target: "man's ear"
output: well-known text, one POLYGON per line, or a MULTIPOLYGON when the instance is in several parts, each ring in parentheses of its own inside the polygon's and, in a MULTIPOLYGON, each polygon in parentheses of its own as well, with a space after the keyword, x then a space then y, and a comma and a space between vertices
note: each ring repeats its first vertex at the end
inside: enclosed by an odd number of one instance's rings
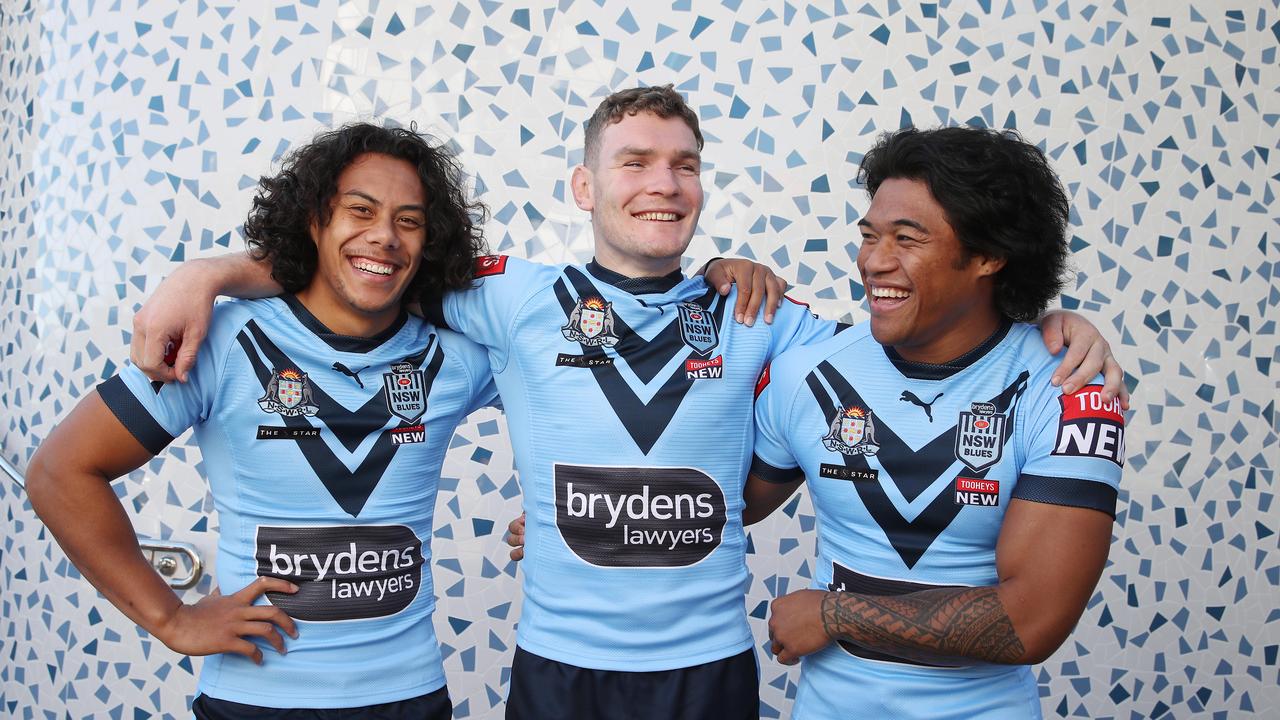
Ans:
POLYGON ((571 187, 576 205, 582 210, 589 212, 594 211, 593 184, 593 176, 591 170, 582 164, 578 164, 574 169, 571 178, 571 187))
POLYGON ((1000 271, 1006 264, 1006 258, 998 258, 981 255, 977 255, 974 259, 978 266, 979 273, 979 277, 992 277, 1000 271))

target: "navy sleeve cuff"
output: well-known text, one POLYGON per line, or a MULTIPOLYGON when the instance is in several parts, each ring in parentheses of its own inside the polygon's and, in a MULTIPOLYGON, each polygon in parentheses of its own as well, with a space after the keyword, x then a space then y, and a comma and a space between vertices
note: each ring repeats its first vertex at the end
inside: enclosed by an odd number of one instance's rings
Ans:
POLYGON ((1012 493, 1012 498, 1049 504, 1087 508, 1103 512, 1114 518, 1118 493, 1116 489, 1104 483, 1073 478, 1050 477, 1024 474, 1020 476, 1017 484, 1012 493))
POLYGON ((143 446, 153 455, 158 454, 175 439, 152 416, 133 394, 121 377, 116 375, 98 385, 97 390, 104 402, 116 417, 143 446))
POLYGON ((440 296, 426 301, 422 304, 422 310, 427 320, 438 327, 449 329, 454 329, 449 326, 444 315, 443 300, 440 296))
POLYGON ((768 482, 778 484, 787 484, 804 478, 804 473, 799 467, 787 468, 778 468, 764 461, 757 456, 753 456, 753 460, 750 469, 750 474, 757 476, 768 482))

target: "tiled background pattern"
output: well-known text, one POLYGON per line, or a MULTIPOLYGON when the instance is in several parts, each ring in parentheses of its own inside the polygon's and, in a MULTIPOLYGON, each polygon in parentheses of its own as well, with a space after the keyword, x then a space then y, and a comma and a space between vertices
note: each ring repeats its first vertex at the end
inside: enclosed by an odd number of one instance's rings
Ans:
MULTIPOLYGON (((1073 198, 1077 280, 1063 301, 1088 313, 1113 336, 1135 391, 1124 490, 1110 565, 1074 637, 1039 670, 1045 713, 1052 717, 1263 717, 1279 706, 1280 550, 1275 524, 1277 352, 1280 154, 1280 17, 1276 0, 1049 2, 1045 0, 752 2, 449 2, 173 2, 124 0, 53 3, 0 0, 0 453, 21 468, 59 415, 125 357, 132 311, 177 260, 241 247, 238 231, 254 180, 281 152, 325 124, 357 117, 394 117, 455 141, 493 213, 489 241, 500 251, 547 261, 587 260, 590 228, 565 191, 570 167, 580 158, 581 124, 603 93, 639 83, 676 82, 705 120, 708 202, 691 256, 747 255, 771 262, 824 314, 860 320, 863 291, 852 271, 864 194, 852 183, 857 163, 877 131, 909 122, 1014 125, 1049 151, 1073 198)), ((19 486, 0 484, 6 523, 0 565, 0 713, 21 717, 166 717, 184 712, 196 667, 139 632, 81 581, 35 521, 19 486)), ((449 464, 435 541, 439 628, 459 717, 497 717, 518 607, 515 572, 498 543, 518 496, 501 419, 487 414, 462 428, 449 464)), ((213 553, 198 451, 184 441, 116 487, 146 535, 188 540, 213 553)), ((813 518, 806 498, 755 531, 749 606, 761 642, 767 598, 808 581, 813 518)), ((766 658, 762 663, 766 717, 787 715, 797 676, 766 658)))

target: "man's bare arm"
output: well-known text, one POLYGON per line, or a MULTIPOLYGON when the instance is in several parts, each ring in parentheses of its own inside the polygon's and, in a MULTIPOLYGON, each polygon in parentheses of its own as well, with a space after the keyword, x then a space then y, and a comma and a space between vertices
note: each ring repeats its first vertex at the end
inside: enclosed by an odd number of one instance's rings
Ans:
POLYGON ((753 473, 748 476, 744 489, 743 498, 744 498, 743 521, 744 526, 753 524, 766 518, 793 495, 804 482, 803 474, 789 482, 781 483, 768 481, 753 473))
POLYGON ((1096 510, 1012 500, 997 545, 997 570, 1000 580, 996 586, 968 588, 939 588, 892 596, 810 590, 795 592, 774 601, 769 625, 774 654, 788 665, 838 639, 903 658, 934 663, 975 662, 1022 664, 1041 662, 1059 647, 1079 619, 1105 565, 1111 537, 1112 517, 1096 510))
POLYGON ((128 617, 173 650, 194 656, 223 652, 242 653, 260 663, 262 651, 245 637, 262 637, 283 654, 285 645, 276 627, 296 636, 295 623, 276 606, 253 606, 254 600, 265 591, 294 592, 297 588, 282 579, 262 578, 234 595, 205 597, 194 605, 185 605, 143 556, 129 518, 109 484, 111 480, 138 467, 152 456, 113 415, 96 391, 83 399, 40 447, 27 470, 26 489, 32 507, 85 578, 128 617))
POLYGON ((131 361, 153 380, 168 382, 174 380, 186 382, 208 328, 214 301, 219 294, 242 298, 268 297, 278 294, 284 289, 272 278, 270 265, 263 261, 255 261, 247 253, 235 253, 217 257, 188 260, 165 279, 134 316, 131 346, 131 361))

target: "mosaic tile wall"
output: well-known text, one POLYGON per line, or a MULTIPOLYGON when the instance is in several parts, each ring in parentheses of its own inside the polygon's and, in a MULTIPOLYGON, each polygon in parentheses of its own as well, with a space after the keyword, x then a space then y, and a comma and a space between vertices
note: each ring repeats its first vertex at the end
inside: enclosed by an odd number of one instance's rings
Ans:
MULTIPOLYGON (((1276 195, 1280 185, 1280 12, 1277 0, 1162 2, 1013 0, 721 2, 393 2, 381 0, 232 3, 123 0, 52 3, 0 0, 0 455, 21 468, 61 413, 125 358, 132 312, 175 262, 242 247, 238 231, 255 179, 283 151, 325 125, 357 117, 395 118, 454 141, 493 215, 488 231, 494 249, 547 262, 588 259, 590 228, 567 194, 568 171, 581 157, 581 124, 604 93, 640 83, 676 82, 705 121, 708 201, 690 256, 743 255, 773 263, 821 313, 854 321, 865 317, 853 262, 865 197, 852 181, 861 152, 883 128, 965 122, 1015 127, 1048 150, 1072 197, 1077 280, 1062 299, 1108 329, 1134 389, 1127 469, 1110 565, 1073 637, 1038 670, 1046 716, 1099 718, 1263 717, 1280 705, 1280 544, 1275 519, 1280 241, 1276 195)), ((18 717, 182 717, 199 667, 140 633, 81 580, 35 521, 20 486, 0 486, 6 525, 0 556, 0 713, 18 717)), ((458 717, 499 717, 518 609, 516 572, 498 543, 519 499, 502 419, 489 413, 461 428, 448 467, 435 541, 438 624, 458 717)), ((213 524, 195 447, 184 441, 116 486, 144 535, 192 542, 211 556, 213 524)), ((750 601, 759 641, 768 598, 808 581, 814 518, 803 497, 754 531, 750 601)), ((795 672, 762 661, 764 716, 786 717, 795 689, 795 672)))

